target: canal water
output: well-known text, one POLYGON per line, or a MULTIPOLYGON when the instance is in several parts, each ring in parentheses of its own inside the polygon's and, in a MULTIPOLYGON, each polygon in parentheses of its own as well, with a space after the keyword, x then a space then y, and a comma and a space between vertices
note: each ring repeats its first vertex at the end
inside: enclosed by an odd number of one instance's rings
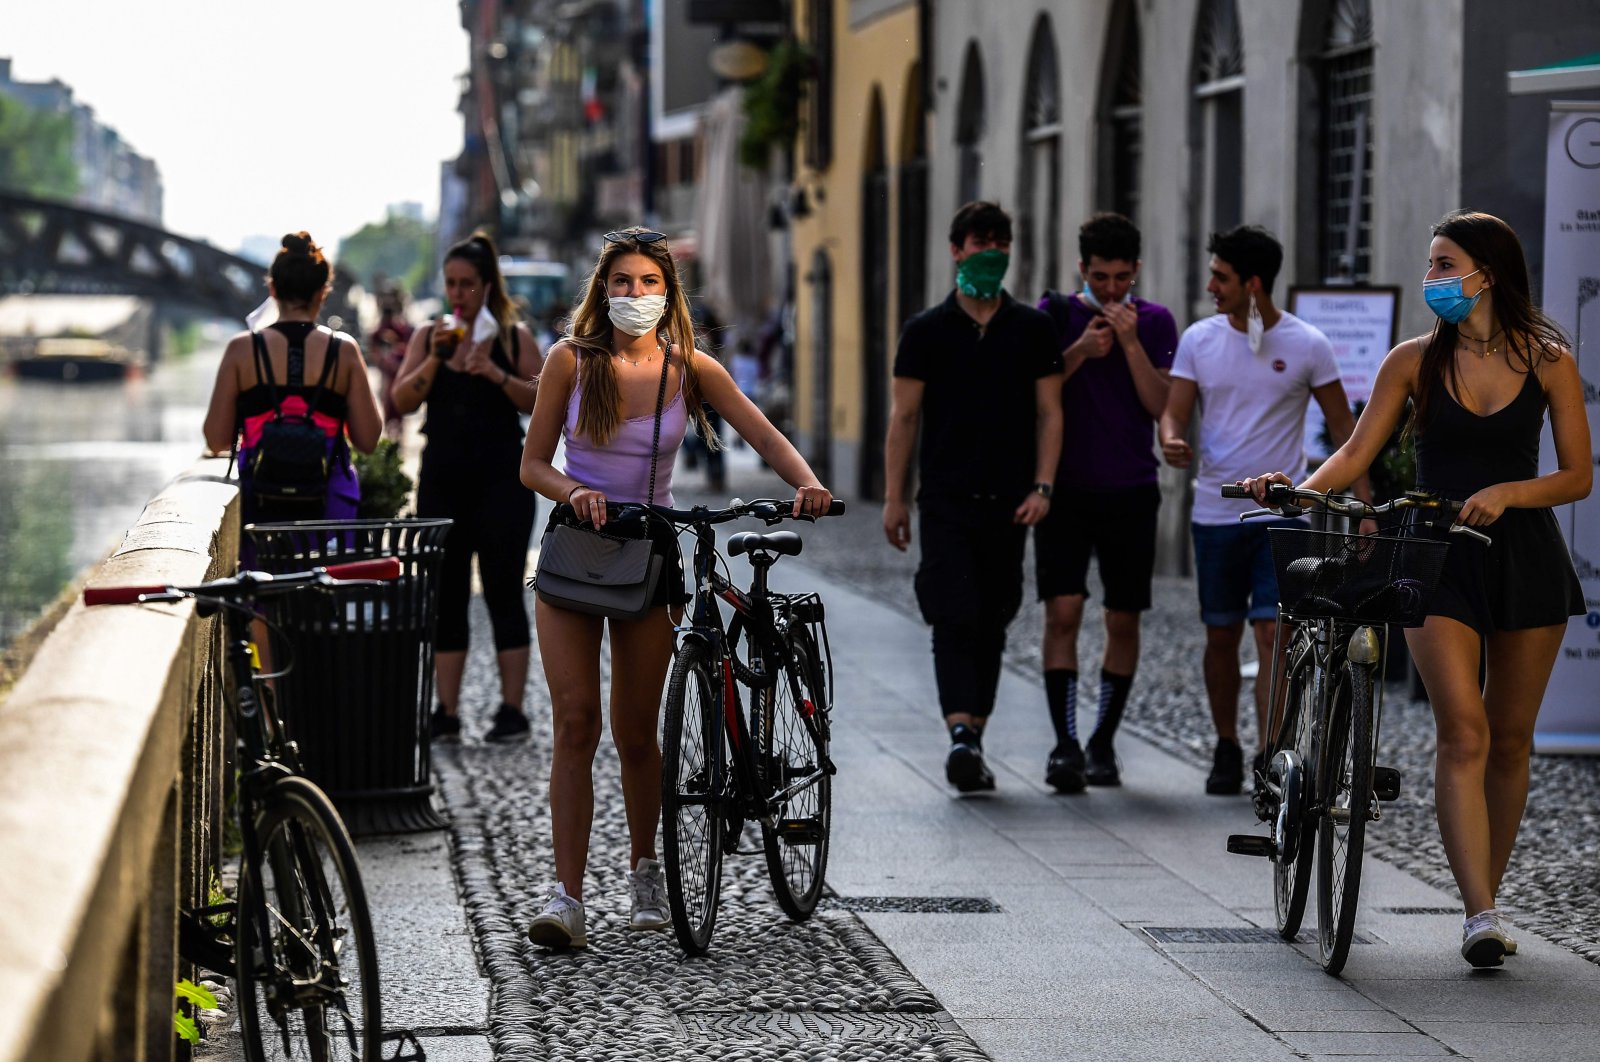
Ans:
POLYGON ((76 575, 114 549, 152 496, 203 453, 202 422, 221 352, 223 335, 208 334, 197 353, 163 362, 142 379, 113 383, 68 383, 0 379, 0 650, 11 644, 76 575))

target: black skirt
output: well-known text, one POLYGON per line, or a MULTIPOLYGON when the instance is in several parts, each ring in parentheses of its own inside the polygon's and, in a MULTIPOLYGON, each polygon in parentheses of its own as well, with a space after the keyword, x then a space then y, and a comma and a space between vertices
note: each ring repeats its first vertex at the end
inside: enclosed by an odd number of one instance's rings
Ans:
POLYGON ((1552 510, 1544 509, 1506 509, 1497 521, 1480 529, 1492 539, 1491 545, 1437 528, 1420 529, 1424 534, 1451 542, 1439 581, 1425 612, 1455 619, 1484 635, 1497 631, 1536 628, 1562 624, 1586 611, 1581 586, 1552 510))

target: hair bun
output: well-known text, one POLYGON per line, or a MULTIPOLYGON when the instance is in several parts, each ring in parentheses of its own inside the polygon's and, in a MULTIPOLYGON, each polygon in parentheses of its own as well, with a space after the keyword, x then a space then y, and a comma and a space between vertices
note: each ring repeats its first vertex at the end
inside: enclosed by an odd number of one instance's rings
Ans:
POLYGON ((282 248, 293 254, 304 255, 315 257, 318 253, 318 249, 307 231, 301 231, 296 233, 285 234, 282 238, 281 243, 282 248))

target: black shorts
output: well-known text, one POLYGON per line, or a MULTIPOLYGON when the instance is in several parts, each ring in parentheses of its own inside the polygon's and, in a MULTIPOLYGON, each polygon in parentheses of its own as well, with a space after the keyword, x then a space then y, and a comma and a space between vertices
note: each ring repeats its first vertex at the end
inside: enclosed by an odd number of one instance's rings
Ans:
POLYGON ((1151 484, 1114 492, 1095 492, 1063 488, 1056 491, 1048 515, 1035 529, 1036 580, 1039 600, 1075 595, 1088 597, 1087 574, 1091 555, 1096 557, 1104 589, 1104 607, 1118 611, 1141 612, 1151 607, 1151 589, 1157 537, 1157 520, 1161 497, 1158 485, 1151 484))

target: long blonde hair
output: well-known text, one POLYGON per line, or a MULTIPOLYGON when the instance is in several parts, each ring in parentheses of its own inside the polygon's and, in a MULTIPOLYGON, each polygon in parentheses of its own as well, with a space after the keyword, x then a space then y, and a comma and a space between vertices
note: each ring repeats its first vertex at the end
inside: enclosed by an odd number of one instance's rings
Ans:
MULTIPOLYGON (((709 449, 720 449, 720 442, 704 414, 695 355, 695 332, 687 298, 674 260, 665 240, 646 242, 631 240, 607 241, 586 284, 585 294, 570 320, 569 331, 562 339, 574 347, 578 357, 578 379, 581 393, 576 431, 602 447, 614 438, 621 424, 621 401, 612 355, 612 326, 607 309, 606 280, 615 259, 626 254, 640 254, 656 262, 665 280, 667 305, 658 331, 667 344, 681 352, 682 396, 689 413, 709 449)), ((626 233, 645 231, 631 228, 626 233)))

